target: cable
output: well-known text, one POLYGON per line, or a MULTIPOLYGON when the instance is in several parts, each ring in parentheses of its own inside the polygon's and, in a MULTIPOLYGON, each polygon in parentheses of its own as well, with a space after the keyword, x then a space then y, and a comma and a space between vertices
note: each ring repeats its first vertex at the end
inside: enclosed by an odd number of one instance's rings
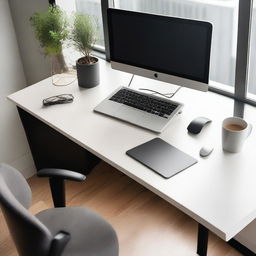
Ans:
POLYGON ((172 93, 161 93, 157 91, 149 89, 143 88, 139 88, 139 90, 148 91, 152 92, 153 94, 157 94, 169 99, 173 97, 182 87, 180 85, 180 88, 179 86, 177 90, 176 88, 176 91, 172 93))
MULTIPOLYGON (((157 91, 145 88, 139 88, 139 90, 149 91, 153 93, 151 94, 157 94, 169 99, 173 97, 182 87, 180 85, 176 90, 175 92, 171 93, 161 93, 157 91)), ((131 87, 130 86, 133 80, 135 75, 133 74, 127 87, 131 87)))
POLYGON ((133 80, 134 76, 134 74, 133 74, 130 81, 128 85, 129 88, 133 80))

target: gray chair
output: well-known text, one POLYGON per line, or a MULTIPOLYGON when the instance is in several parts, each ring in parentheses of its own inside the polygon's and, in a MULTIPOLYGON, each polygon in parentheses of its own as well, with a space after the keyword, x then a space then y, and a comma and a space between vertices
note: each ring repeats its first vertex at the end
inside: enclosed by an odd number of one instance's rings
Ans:
MULTIPOLYGON (((28 212, 31 201, 31 190, 23 176, 15 169, 8 165, 4 164, 0 164, 0 204, 9 229, 16 246, 18 252, 20 256, 95 256, 118 256, 118 242, 116 234, 112 226, 108 223, 99 215, 93 211, 83 207, 63 207, 48 209, 39 213, 34 216, 28 212)), ((72 172, 68 173, 72 176, 72 172)))

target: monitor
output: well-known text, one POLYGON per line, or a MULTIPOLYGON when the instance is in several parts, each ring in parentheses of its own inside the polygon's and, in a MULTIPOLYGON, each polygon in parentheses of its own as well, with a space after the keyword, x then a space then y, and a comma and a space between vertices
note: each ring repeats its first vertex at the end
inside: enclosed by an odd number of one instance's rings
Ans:
POLYGON ((108 24, 110 51, 111 66, 115 69, 150 78, 207 92, 208 88, 211 42, 212 30, 212 25, 208 22, 157 15, 110 8, 108 10, 108 24))

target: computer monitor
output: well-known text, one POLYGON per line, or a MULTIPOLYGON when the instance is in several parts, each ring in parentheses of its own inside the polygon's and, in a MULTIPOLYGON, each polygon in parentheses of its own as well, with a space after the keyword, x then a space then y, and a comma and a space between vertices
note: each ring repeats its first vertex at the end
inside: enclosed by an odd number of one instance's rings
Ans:
POLYGON ((110 8, 108 11, 108 23, 111 67, 115 69, 150 78, 203 91, 208 91, 210 57, 212 25, 207 22, 178 18, 142 13, 110 8))

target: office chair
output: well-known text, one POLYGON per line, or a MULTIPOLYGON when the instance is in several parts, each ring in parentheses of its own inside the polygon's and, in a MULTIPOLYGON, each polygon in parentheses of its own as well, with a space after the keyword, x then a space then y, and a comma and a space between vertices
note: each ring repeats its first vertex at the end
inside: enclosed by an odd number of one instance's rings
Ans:
MULTIPOLYGON (((12 237, 15 243, 18 252, 20 256, 110 256, 118 256, 118 242, 116 234, 112 226, 108 223, 99 215, 93 211, 83 207, 63 207, 48 209, 39 213, 34 216, 28 211, 31 201, 31 190, 23 176, 17 170, 6 164, 0 164, 0 205, 12 237)), ((84 179, 85 177, 81 174, 60 170, 59 172, 55 170, 55 181, 58 174, 60 178, 65 178, 69 175, 71 179, 84 179)), ((43 170, 43 176, 50 176, 53 169, 43 170)))

